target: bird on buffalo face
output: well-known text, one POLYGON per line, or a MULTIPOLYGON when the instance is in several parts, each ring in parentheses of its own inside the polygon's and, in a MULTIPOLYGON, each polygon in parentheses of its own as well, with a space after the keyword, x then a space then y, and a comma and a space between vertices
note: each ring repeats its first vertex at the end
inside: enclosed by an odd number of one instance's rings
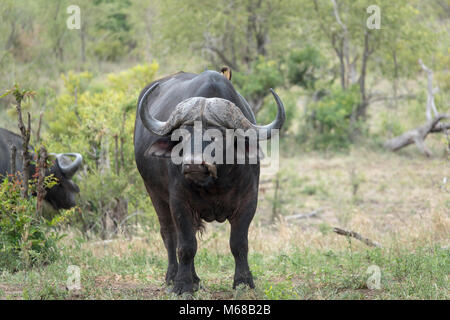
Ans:
POLYGON ((162 238, 168 254, 168 268, 166 274, 166 285, 173 285, 172 291, 178 294, 198 290, 200 280, 195 270, 194 259, 197 249, 196 232, 203 228, 203 222, 228 220, 231 226, 230 247, 235 260, 234 288, 240 284, 254 288, 253 278, 248 264, 248 229, 256 211, 260 170, 258 141, 273 138, 284 125, 285 113, 283 103, 276 93, 272 90, 278 108, 276 117, 270 125, 258 126, 250 105, 235 89, 230 81, 231 75, 229 68, 223 68, 222 73, 207 70, 200 74, 181 72, 153 82, 142 91, 138 100, 134 136, 135 158, 136 164, 158 216, 162 238), (230 140, 220 134, 230 130, 237 134, 230 140), (211 158, 207 156, 212 144, 224 146, 213 150, 211 158), (198 141, 196 133, 210 138, 198 141), (257 149, 251 147, 252 136, 256 142, 257 149), (246 158, 244 162, 238 160, 240 155, 246 158), (216 160, 227 159, 225 163, 216 160), (244 146, 238 147, 243 140, 244 146))
MULTIPOLYGON (((51 154, 54 159, 54 163, 46 172, 46 176, 53 175, 57 180, 57 184, 46 190, 45 200, 50 204, 52 208, 56 210, 65 209, 70 209, 76 205, 75 198, 76 194, 80 191, 78 186, 71 180, 82 164, 82 156, 77 153, 66 153, 64 154, 51 154), (76 158, 72 161, 69 157, 76 158)), ((21 137, 5 129, 0 128, 0 182, 10 174, 14 174, 11 167, 11 146, 15 146, 17 151, 15 161, 16 170, 20 172, 23 170, 22 163, 19 158, 22 148, 22 142, 21 137)), ((36 169, 35 165, 30 164, 29 173, 30 178, 34 174, 36 169)), ((30 147, 30 152, 33 150, 30 147)))

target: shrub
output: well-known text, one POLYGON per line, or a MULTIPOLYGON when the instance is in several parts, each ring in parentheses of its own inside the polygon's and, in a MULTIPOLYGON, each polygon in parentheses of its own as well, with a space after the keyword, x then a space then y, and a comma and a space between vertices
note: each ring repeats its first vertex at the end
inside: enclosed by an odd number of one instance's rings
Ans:
MULTIPOLYGON (((283 135, 290 131, 294 123, 294 120, 298 119, 298 110, 297 106, 298 94, 297 92, 292 92, 285 90, 277 90, 277 94, 279 95, 282 100, 285 107, 286 119, 280 134, 283 135)), ((270 93, 264 100, 263 106, 260 111, 257 115, 257 124, 268 124, 275 119, 277 112, 277 108, 276 103, 272 95, 270 93)))
POLYGON ((293 50, 289 55, 287 59, 287 78, 291 84, 298 85, 306 89, 314 89, 316 81, 318 80, 318 76, 316 74, 325 63, 325 62, 319 50, 311 46, 307 46, 307 47, 301 50, 293 50))
POLYGON ((301 134, 311 142, 313 148, 318 149, 336 149, 348 147, 352 138, 351 134, 362 124, 356 122, 352 122, 352 114, 360 101, 359 94, 355 86, 347 90, 334 89, 326 95, 320 100, 312 103, 308 106, 307 115, 305 119, 306 123, 301 134))
POLYGON ((126 228, 130 221, 129 214, 139 219, 141 223, 153 222, 154 211, 146 208, 151 205, 135 165, 133 139, 135 113, 139 92, 154 79, 158 66, 156 62, 137 66, 120 72, 107 75, 106 79, 94 81, 92 75, 85 73, 76 74, 70 73, 64 77, 66 90, 50 104, 53 112, 48 117, 49 130, 52 153, 70 149, 84 155, 84 171, 80 172, 77 179, 81 190, 78 202, 82 212, 71 222, 86 234, 89 231, 107 238, 126 228))
POLYGON ((55 260, 58 256, 57 242, 62 237, 55 228, 65 221, 68 216, 72 214, 74 210, 67 211, 62 215, 50 221, 36 215, 36 197, 22 198, 20 191, 21 187, 18 180, 11 180, 5 179, 0 185, 0 270, 16 271, 29 268, 38 265, 46 264, 55 260))
POLYGON ((250 71, 246 73, 240 72, 235 72, 233 76, 233 80, 238 90, 248 101, 256 113, 258 112, 263 99, 270 93, 269 89, 272 88, 274 89, 283 84, 283 76, 276 61, 272 60, 268 60, 263 57, 259 57, 252 65, 250 71))

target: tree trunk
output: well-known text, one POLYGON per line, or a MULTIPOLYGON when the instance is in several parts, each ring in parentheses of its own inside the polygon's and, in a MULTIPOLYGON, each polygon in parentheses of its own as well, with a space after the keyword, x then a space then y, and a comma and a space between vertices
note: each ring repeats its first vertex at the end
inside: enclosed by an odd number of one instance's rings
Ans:
POLYGON ((17 103, 16 107, 18 114, 18 126, 21 133, 22 141, 22 161, 23 165, 22 180, 22 190, 21 194, 23 198, 28 198, 29 194, 28 189, 29 177, 30 171, 29 173, 29 168, 31 160, 31 156, 28 150, 31 132, 31 124, 30 115, 31 114, 27 113, 27 126, 26 128, 23 122, 21 104, 21 99, 17 103))
POLYGON ((81 29, 80 31, 81 49, 81 59, 83 65, 86 61, 86 28, 85 23, 82 23, 81 29))
POLYGON ((367 108, 369 104, 368 98, 366 92, 366 88, 365 83, 367 68, 367 63, 371 52, 369 49, 369 34, 366 30, 364 37, 364 47, 362 63, 361 68, 361 72, 359 80, 361 101, 356 110, 356 120, 361 119, 366 119, 366 114, 367 108))
POLYGON ((15 177, 16 173, 16 159, 17 149, 15 145, 12 145, 11 148, 11 156, 10 160, 11 174, 13 175, 13 179, 15 177))
POLYGON ((43 204, 44 198, 46 194, 45 185, 45 174, 46 172, 48 155, 46 150, 44 146, 41 146, 40 150, 39 151, 37 164, 38 172, 38 179, 36 188, 37 190, 37 199, 36 212, 37 216, 41 217, 42 216, 43 204))
POLYGON ((426 66, 422 61, 423 60, 419 59, 419 63, 424 71, 427 73, 427 97, 426 116, 427 120, 431 120, 432 118, 432 112, 436 117, 438 114, 434 99, 434 94, 436 90, 437 92, 437 87, 435 90, 433 87, 433 71, 426 66))

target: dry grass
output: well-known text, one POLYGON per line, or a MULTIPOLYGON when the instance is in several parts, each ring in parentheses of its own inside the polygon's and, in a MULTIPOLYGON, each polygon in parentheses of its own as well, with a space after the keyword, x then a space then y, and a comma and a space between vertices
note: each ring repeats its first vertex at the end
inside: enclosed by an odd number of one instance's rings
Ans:
MULTIPOLYGON (((289 243, 297 246, 327 248, 342 248, 348 241, 333 234, 324 234, 320 230, 319 225, 337 226, 353 230, 381 243, 386 247, 396 244, 404 246, 413 246, 435 243, 439 243, 445 246, 449 244, 450 224, 450 202, 449 197, 450 185, 443 183, 444 177, 450 177, 449 162, 443 158, 426 159, 421 157, 411 158, 401 155, 360 150, 353 150, 347 155, 336 155, 328 159, 307 155, 303 157, 281 161, 281 171, 285 170, 287 179, 281 191, 290 194, 283 199, 284 214, 288 215, 299 212, 309 212, 322 208, 321 212, 314 218, 299 220, 295 226, 287 225, 281 216, 271 241, 266 240, 272 234, 253 228, 251 233, 256 237, 255 243, 270 243, 275 251, 289 243), (312 190, 316 190, 313 195, 303 191, 306 185, 312 190), (298 185, 289 182, 297 178, 302 180, 298 185), (357 186, 356 194, 353 193, 355 183, 357 186)), ((258 213, 263 221, 271 215, 271 202, 262 198, 258 213)), ((272 187, 263 194, 273 193, 272 187)), ((255 249, 262 250, 264 245, 255 249)))
MULTIPOLYGON (((281 210, 285 214, 279 216, 274 225, 269 225, 272 203, 264 197, 273 192, 273 186, 261 185, 261 196, 257 215, 249 233, 250 252, 271 253, 279 251, 288 251, 293 248, 344 249, 349 245, 347 239, 328 231, 335 226, 355 231, 387 247, 397 246, 413 248, 418 246, 439 244, 444 247, 450 245, 450 185, 443 183, 443 178, 450 176, 448 161, 440 158, 428 159, 423 158, 412 159, 394 154, 382 154, 369 151, 359 150, 346 155, 337 155, 327 159, 319 156, 309 155, 294 159, 283 159, 280 170, 287 170, 288 181, 283 182, 281 193, 289 189, 289 195, 282 195, 284 202, 281 210), (309 212, 321 208, 316 217, 289 222, 284 219, 285 215, 301 212, 309 212), (305 185, 324 190, 325 194, 318 193, 310 195, 301 192, 305 185), (352 169, 359 177, 358 192, 354 196, 351 174, 352 169), (297 178, 303 179, 304 183, 298 184, 291 182, 297 178)), ((144 249, 159 255, 165 251, 159 232, 154 232, 131 240, 120 239, 105 243, 101 241, 84 243, 84 247, 97 256, 111 255, 120 257, 131 249, 136 250, 144 249)), ((199 247, 219 253, 229 253, 229 224, 207 224, 206 232, 199 241, 199 247)), ((365 248, 364 244, 355 242, 356 247, 365 248)), ((263 175, 262 179, 271 178, 263 175)))
MULTIPOLYGON (((195 299, 405 299, 448 298, 448 252, 450 228, 450 186, 442 181, 450 174, 447 159, 437 157, 430 159, 404 154, 379 153, 358 149, 345 154, 328 156, 309 154, 281 161, 280 176, 282 180, 280 216, 271 225, 273 184, 261 184, 260 200, 257 215, 249 231, 250 265, 256 278, 257 290, 232 290, 233 262, 229 247, 229 224, 209 223, 200 241, 195 263, 204 288, 195 294, 195 299), (367 290, 365 269, 372 264, 380 265, 383 273, 383 290, 367 290), (371 249, 361 242, 335 234, 331 229, 335 226, 354 231, 381 244, 384 249, 371 249), (315 217, 297 220, 285 220, 286 215, 309 212, 322 209, 315 217)), ((62 241, 67 247, 61 260, 48 267, 43 274, 40 270, 16 275, 0 275, 0 297, 43 299, 173 299, 177 297, 167 293, 163 280, 167 262, 165 249, 158 231, 142 232, 130 239, 122 237, 108 241, 79 241, 73 231, 62 241), (68 292, 64 290, 66 267, 72 263, 83 269, 82 281, 84 288, 81 292, 68 292)), ((262 180, 273 178, 263 175, 262 180)))

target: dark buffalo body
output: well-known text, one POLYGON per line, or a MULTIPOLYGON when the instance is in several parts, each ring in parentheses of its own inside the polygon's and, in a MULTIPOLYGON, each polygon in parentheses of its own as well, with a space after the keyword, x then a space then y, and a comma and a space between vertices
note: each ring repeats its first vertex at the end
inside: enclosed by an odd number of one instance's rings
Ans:
MULTIPOLYGON (((54 186, 46 191, 45 199, 55 210, 72 208, 76 205, 75 198, 76 194, 79 193, 79 188, 71 179, 81 165, 82 158, 81 155, 74 153, 62 154, 55 155, 55 163, 46 171, 46 176, 52 175, 58 179, 58 183, 54 186), (72 161, 67 157, 74 156, 76 160, 72 161)), ((9 175, 13 174, 11 166, 11 147, 14 145, 17 151, 15 161, 16 171, 23 172, 22 156, 22 140, 20 136, 0 127, 0 182, 9 175)), ((36 167, 32 162, 29 167, 29 177, 32 177, 36 171, 36 167)), ((31 146, 29 152, 33 153, 31 146)))
MULTIPOLYGON (((137 167, 142 177, 158 216, 163 240, 168 253, 169 262, 166 277, 166 284, 174 283, 173 291, 177 293, 189 292, 198 288, 199 279, 194 269, 194 258, 197 249, 196 232, 202 227, 202 221, 229 221, 231 226, 230 245, 236 264, 233 288, 242 283, 254 287, 252 276, 247 262, 248 244, 248 229, 257 208, 260 168, 259 161, 255 164, 210 164, 206 163, 196 164, 183 161, 180 165, 174 164, 168 155, 176 142, 171 141, 170 133, 180 126, 192 132, 192 124, 172 121, 181 118, 173 115, 178 112, 177 106, 183 104, 187 99, 195 97, 212 98, 221 98, 218 109, 227 107, 230 101, 233 105, 234 113, 241 113, 242 122, 248 127, 255 125, 255 117, 248 103, 234 88, 231 82, 220 73, 213 71, 206 71, 200 74, 185 73, 181 72, 159 80, 146 87, 140 94, 134 134, 135 156, 137 167)), ((274 94, 279 104, 276 126, 270 128, 280 129, 284 119, 284 109, 278 97, 274 94)), ((198 99, 199 103, 216 100, 198 99)), ((204 121, 203 131, 208 128, 208 122, 204 121)), ((184 120, 188 120, 189 115, 184 115, 184 120)), ((223 124, 231 122, 225 119, 223 124)))

